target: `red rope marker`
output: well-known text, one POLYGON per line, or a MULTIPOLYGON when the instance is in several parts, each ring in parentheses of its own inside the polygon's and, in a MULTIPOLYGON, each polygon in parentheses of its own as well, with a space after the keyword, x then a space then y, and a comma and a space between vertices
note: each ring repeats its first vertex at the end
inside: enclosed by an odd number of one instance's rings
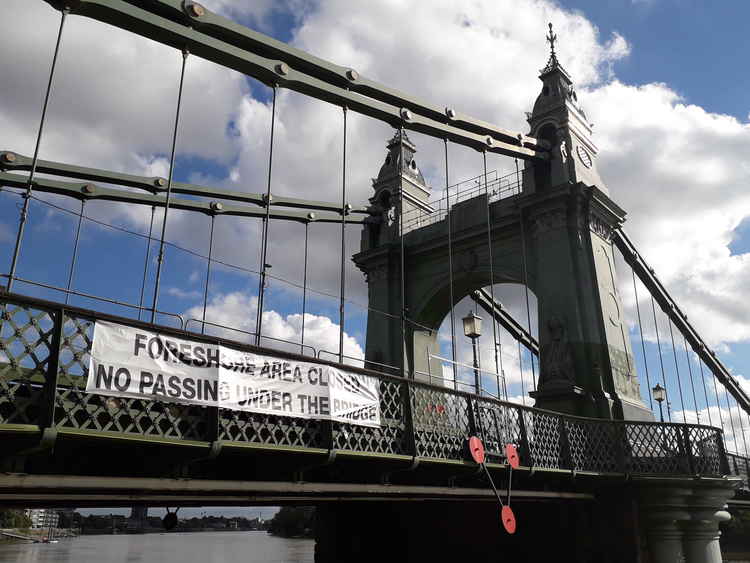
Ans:
POLYGON ((502 523, 507 533, 514 534, 516 530, 516 521, 515 516, 510 506, 503 506, 501 510, 501 517, 502 523))
POLYGON ((493 491, 501 507, 501 521, 506 532, 510 534, 514 534, 516 530, 516 521, 515 516, 510 506, 511 481, 513 468, 519 468, 519 458, 514 444, 507 444, 505 448, 506 458, 508 459, 509 469, 508 496, 508 505, 504 504, 485 463, 485 448, 480 438, 473 436, 468 438, 468 446, 469 452, 473 460, 483 468, 493 491))
POLYGON ((515 445, 510 443, 505 446, 505 452, 508 463, 513 469, 518 469, 520 465, 520 460, 515 445))
POLYGON ((469 450, 471 456, 474 461, 479 464, 484 464, 485 460, 485 450, 482 441, 478 437, 474 436, 469 438, 468 442, 469 450))

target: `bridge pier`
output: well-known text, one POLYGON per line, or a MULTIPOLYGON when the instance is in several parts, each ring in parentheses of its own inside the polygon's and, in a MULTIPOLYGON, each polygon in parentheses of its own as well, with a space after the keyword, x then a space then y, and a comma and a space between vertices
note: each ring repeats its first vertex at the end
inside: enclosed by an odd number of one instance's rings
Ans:
POLYGON ((477 563, 507 560, 522 563, 557 561, 574 561, 584 563, 722 563, 718 523, 729 518, 725 503, 734 493, 733 482, 727 481, 708 484, 692 481, 681 481, 666 485, 648 483, 632 483, 626 486, 612 486, 599 490, 594 501, 572 501, 568 499, 526 501, 513 503, 518 525, 515 535, 508 535, 502 528, 497 503, 484 501, 468 502, 442 501, 338 502, 319 505, 316 515, 316 563, 351 561, 362 563, 390 561, 471 561, 477 563))
POLYGON ((316 563, 355 561, 359 563, 422 561, 471 561, 477 563, 505 560, 521 563, 525 562, 566 560, 587 563, 610 561, 599 556, 605 548, 594 534, 580 534, 584 530, 590 530, 596 521, 592 502, 569 501, 526 502, 513 504, 519 524, 516 534, 510 535, 503 530, 500 520, 499 508, 495 502, 457 502, 421 501, 342 503, 319 505, 316 514, 316 563))
POLYGON ((693 486, 657 487, 643 487, 640 492, 640 506, 648 542, 651 563, 671 563, 675 562, 696 563, 722 563, 720 540, 719 522, 729 520, 731 516, 726 510, 726 503, 734 494, 735 482, 729 481, 722 486, 697 484, 693 486))

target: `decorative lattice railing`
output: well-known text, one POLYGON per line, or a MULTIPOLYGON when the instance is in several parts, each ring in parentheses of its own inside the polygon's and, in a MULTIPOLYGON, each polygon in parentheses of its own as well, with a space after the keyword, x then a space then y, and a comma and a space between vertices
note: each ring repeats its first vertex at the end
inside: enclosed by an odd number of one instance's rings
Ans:
MULTIPOLYGON (((381 425, 374 428, 341 423, 234 411, 151 400, 114 398, 84 391, 94 324, 100 318, 136 327, 147 324, 15 295, 4 295, 0 301, 0 431, 25 425, 103 437, 112 437, 171 441, 251 443, 266 448, 324 449, 355 452, 376 457, 405 456, 451 462, 466 460, 465 444, 467 437, 475 434, 484 440, 492 462, 504 464, 503 446, 510 442, 517 446, 523 466, 543 469, 612 474, 629 474, 721 476, 736 472, 747 478, 747 460, 726 456, 720 429, 699 425, 617 421, 571 417, 368 371, 380 380, 381 425)), ((161 332, 216 343, 219 339, 163 328, 161 332)), ((233 346, 254 350, 237 342, 233 346)))

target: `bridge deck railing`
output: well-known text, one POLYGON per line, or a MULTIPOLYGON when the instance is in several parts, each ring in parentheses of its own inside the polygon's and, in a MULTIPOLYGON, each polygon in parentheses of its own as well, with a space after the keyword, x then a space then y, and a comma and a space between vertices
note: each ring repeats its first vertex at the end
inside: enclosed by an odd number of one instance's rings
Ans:
MULTIPOLYGON (((217 442, 249 444, 265 448, 335 450, 376 457, 410 457, 448 463, 467 461, 465 446, 467 436, 478 435, 486 443, 490 462, 505 464, 504 445, 513 442, 518 448, 523 466, 551 470, 620 474, 724 476, 732 472, 719 429, 700 425, 587 419, 554 413, 350 366, 341 368, 379 378, 381 425, 374 427, 271 415, 134 398, 109 397, 84 391, 95 322, 100 319, 137 327, 155 328, 145 323, 13 294, 0 295, 0 432, 28 426, 90 437, 111 437, 204 443, 217 442)), ((158 326, 159 332, 211 343, 231 343, 224 339, 158 326)), ((274 350, 275 356, 331 365, 337 364, 274 350)), ((231 341, 232 347, 269 354, 266 350, 231 341)))

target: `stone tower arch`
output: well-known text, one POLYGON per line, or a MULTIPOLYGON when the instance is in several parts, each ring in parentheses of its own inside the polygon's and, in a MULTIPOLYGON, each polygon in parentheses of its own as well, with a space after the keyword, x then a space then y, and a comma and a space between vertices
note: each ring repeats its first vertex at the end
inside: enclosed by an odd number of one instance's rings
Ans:
POLYGON ((540 357, 539 389, 532 394, 538 407, 584 415, 612 418, 651 419, 652 415, 642 402, 627 326, 623 322, 621 300, 617 290, 612 232, 624 222, 625 212, 612 201, 596 167, 597 148, 591 139, 591 128, 577 98, 572 81, 553 53, 541 73, 542 89, 528 118, 531 135, 546 140, 551 148, 547 162, 526 161, 520 193, 496 201, 485 193, 455 204, 447 211, 435 211, 429 204, 429 190, 415 160, 416 147, 401 130, 388 142, 388 153, 373 186, 375 192, 370 201, 380 218, 364 226, 360 252, 353 258, 368 282, 369 306, 376 311, 369 314, 365 357, 373 362, 403 367, 408 376, 431 371, 427 364, 428 350, 437 351, 437 330, 443 318, 466 294, 492 283, 525 283, 537 297, 540 357), (450 297, 449 262, 452 266, 453 301, 450 297), (402 302, 409 322, 401 323, 402 302), (449 223, 452 253, 449 261, 448 238, 449 223), (488 210, 492 246, 488 245, 488 210), (402 247, 404 271, 401 279, 402 247))

